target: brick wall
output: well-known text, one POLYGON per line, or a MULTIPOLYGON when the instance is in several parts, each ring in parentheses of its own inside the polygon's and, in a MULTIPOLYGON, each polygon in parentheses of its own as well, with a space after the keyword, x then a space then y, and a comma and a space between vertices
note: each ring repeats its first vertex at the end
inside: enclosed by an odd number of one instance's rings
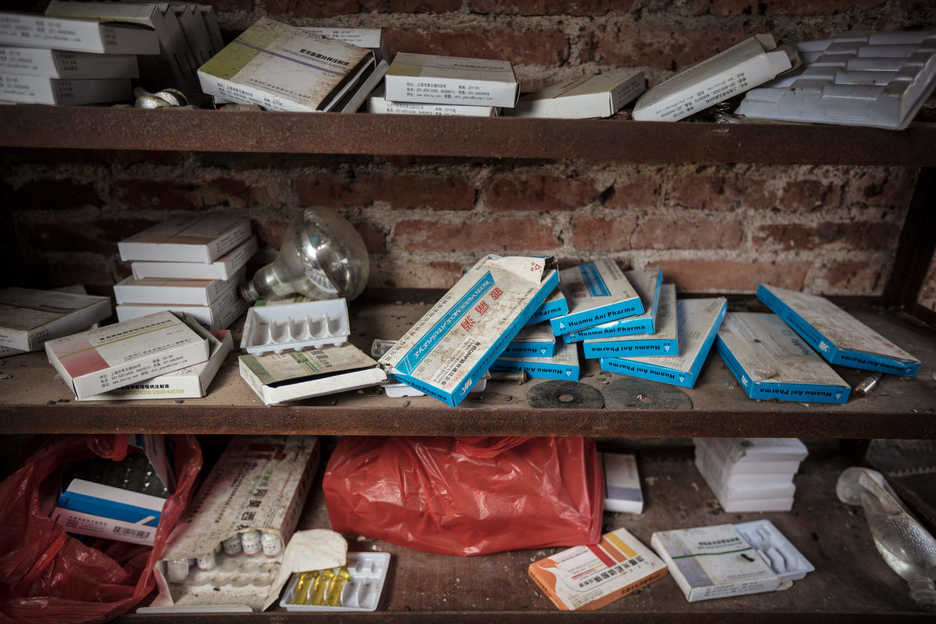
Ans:
MULTIPOLYGON (((104 286, 129 273, 117 258, 115 241, 173 213, 219 207, 252 217, 263 242, 277 247, 286 222, 299 205, 334 205, 360 228, 371 252, 373 286, 446 287, 482 253, 551 253, 568 262, 609 255, 637 268, 657 264, 680 288, 692 291, 751 291, 760 280, 822 293, 879 294, 886 283, 917 171, 875 167, 653 166, 607 163, 263 155, 16 151, 1 154, 0 192, 22 257, 49 286, 81 281, 104 286)), ((830 0, 778 1, 635 0, 631 2, 528 0, 325 0, 225 0, 214 3, 226 32, 235 33, 265 13, 294 23, 384 27, 388 49, 508 58, 526 85, 617 66, 643 66, 654 82, 755 32, 769 31, 789 41, 853 29, 897 29, 936 24, 934 3, 830 0)))

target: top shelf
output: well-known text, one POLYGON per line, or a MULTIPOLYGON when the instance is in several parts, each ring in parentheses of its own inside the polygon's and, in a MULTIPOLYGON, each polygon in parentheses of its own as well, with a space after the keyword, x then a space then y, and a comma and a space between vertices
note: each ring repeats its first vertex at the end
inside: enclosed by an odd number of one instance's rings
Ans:
POLYGON ((295 153, 361 155, 490 158, 567 159, 645 163, 703 163, 818 164, 936 166, 936 124, 919 123, 902 132, 856 127, 769 123, 722 124, 693 122, 668 123, 621 120, 581 120, 535 119, 246 111, 231 112, 183 109, 140 110, 129 108, 73 107, 20 105, 4 107, 0 129, 0 147, 226 152, 295 153))

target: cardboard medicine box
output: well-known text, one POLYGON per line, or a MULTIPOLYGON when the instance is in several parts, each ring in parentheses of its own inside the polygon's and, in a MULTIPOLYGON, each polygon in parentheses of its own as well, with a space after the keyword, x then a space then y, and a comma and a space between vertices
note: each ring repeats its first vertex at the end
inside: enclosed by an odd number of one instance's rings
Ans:
POLYGON ((0 13, 0 45, 20 46, 68 51, 113 54, 154 55, 160 52, 159 41, 155 32, 114 24, 104 24, 84 19, 73 19, 13 13, 0 13))
POLYGON ((251 235, 250 223, 248 219, 217 213, 211 213, 198 217, 184 216, 174 217, 117 243, 122 261, 166 261, 212 263, 247 239, 251 235))
POLYGON ((611 72, 577 78, 546 87, 539 91, 522 95, 519 99, 516 108, 511 114, 522 117, 580 119, 589 118, 610 117, 646 90, 646 80, 643 71, 631 69, 620 69, 611 72))
POLYGON ((82 399, 206 361, 209 356, 209 342, 180 318, 169 312, 160 312, 151 315, 86 331, 46 342, 45 349, 50 362, 78 399, 82 399))
MULTIPOLYGON (((664 284, 652 308, 655 313, 653 321, 656 331, 652 333, 627 334, 618 336, 590 338, 582 341, 584 358, 651 356, 675 356, 679 354, 677 328, 677 300, 674 284, 664 284)), ((584 333, 600 327, 586 329, 578 333, 584 333)), ((624 326, 611 331, 616 331, 630 327, 624 326)), ((622 323, 626 320, 614 323, 622 323)))
POLYGON ((514 108, 517 100, 518 84, 512 66, 508 61, 431 55, 400 52, 395 56, 385 77, 386 99, 395 102, 409 102, 514 108))
POLYGON ((566 380, 578 381, 580 374, 580 364, 577 344, 561 344, 553 356, 508 356, 503 354, 497 358, 490 369, 494 371, 526 371, 531 378, 566 380))
POLYGON ((642 314, 646 311, 643 302, 637 292, 624 273, 613 259, 603 259, 564 269, 560 273, 560 289, 565 295, 569 303, 569 314, 551 318, 550 324, 555 335, 560 335, 626 317, 642 314))
POLYGON ((83 330, 111 316, 111 304, 109 298, 69 292, 40 290, 15 287, 0 289, 0 347, 13 349, 19 352, 35 351, 41 349, 45 341, 83 330))

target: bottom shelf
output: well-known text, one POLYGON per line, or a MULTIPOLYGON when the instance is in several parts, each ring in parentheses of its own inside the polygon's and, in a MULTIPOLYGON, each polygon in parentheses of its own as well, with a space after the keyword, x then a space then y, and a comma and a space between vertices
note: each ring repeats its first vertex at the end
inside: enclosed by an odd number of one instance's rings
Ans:
MULTIPOLYGON (((758 623, 788 621, 790 617, 829 621, 929 619, 933 616, 919 610, 910 598, 906 583, 887 567, 875 549, 862 510, 838 502, 834 486, 841 471, 852 464, 831 442, 814 446, 795 479, 796 495, 793 512, 725 514, 693 464, 691 448, 654 445, 639 448, 638 457, 646 504, 644 515, 605 513, 605 531, 624 526, 648 546, 653 531, 747 521, 763 518, 771 520, 816 568, 786 591, 690 603, 669 576, 645 589, 625 597, 597 611, 575 614, 596 621, 668 621, 749 622, 753 615, 758 623)), ((119 621, 141 624, 145 622, 296 621, 318 617, 336 621, 435 622, 466 621, 529 622, 570 617, 556 610, 527 575, 528 564, 561 549, 526 550, 469 558, 423 553, 379 541, 348 536, 351 551, 384 551, 392 553, 390 574, 377 612, 356 614, 291 614, 277 608, 264 614, 212 616, 125 616, 119 621)), ((301 529, 330 527, 321 487, 315 488, 300 522, 301 529)))

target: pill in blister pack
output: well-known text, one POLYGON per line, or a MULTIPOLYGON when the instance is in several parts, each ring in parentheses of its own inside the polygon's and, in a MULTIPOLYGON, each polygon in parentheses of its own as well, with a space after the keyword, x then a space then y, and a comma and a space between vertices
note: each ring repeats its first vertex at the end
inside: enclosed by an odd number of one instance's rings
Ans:
POLYGON ((290 611, 372 611, 377 608, 389 567, 390 553, 348 553, 347 563, 345 567, 293 574, 280 605, 290 611))

